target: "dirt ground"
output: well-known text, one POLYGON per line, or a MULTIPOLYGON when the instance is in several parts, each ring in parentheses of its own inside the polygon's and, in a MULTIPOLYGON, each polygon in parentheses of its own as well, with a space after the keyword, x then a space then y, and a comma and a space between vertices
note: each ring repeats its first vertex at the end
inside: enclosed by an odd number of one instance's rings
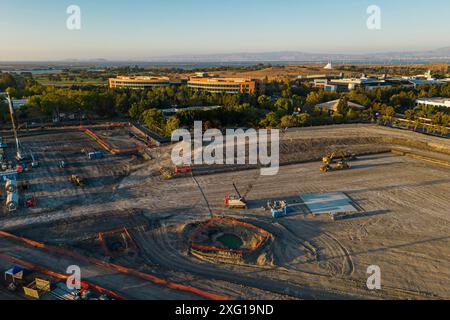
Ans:
MULTIPOLYGON (((283 135, 282 154, 295 154, 276 176, 261 176, 258 169, 197 175, 165 180, 159 175, 159 168, 168 162, 170 148, 154 150, 154 160, 145 161, 138 156, 107 156, 103 159, 91 161, 79 151, 84 147, 99 148, 90 138, 79 132, 54 133, 22 138, 24 147, 32 147, 42 166, 24 175, 32 187, 27 192, 36 196, 39 206, 35 209, 23 208, 15 214, 0 214, 0 229, 51 245, 60 246, 83 254, 128 267, 172 281, 238 299, 449 299, 450 275, 450 171, 447 165, 386 152, 361 156, 351 163, 351 170, 321 174, 319 156, 331 149, 344 145, 351 150, 368 151, 372 148, 392 148, 393 139, 414 140, 417 145, 409 143, 396 147, 432 156, 438 153, 441 159, 448 161, 450 144, 447 140, 373 126, 333 126, 290 130, 283 135), (263 266, 202 262, 189 254, 189 243, 184 232, 186 225, 219 216, 231 217, 251 223, 270 232, 274 238, 267 250, 267 259, 263 266), (301 193, 345 192, 366 213, 362 216, 334 222, 327 216, 312 217, 300 209, 286 218, 274 219, 262 208, 269 199, 298 200, 301 193), (138 249, 136 256, 126 254, 109 257, 95 243, 99 233, 126 227, 138 249), (224 209, 223 196, 234 194, 233 181, 247 200, 250 208, 244 211, 224 209), (381 268, 382 286, 381 291, 369 291, 366 286, 367 268, 375 264, 381 268), (67 175, 77 173, 87 181, 85 187, 79 188, 69 183, 67 175), (69 166, 61 171, 56 164, 63 158, 69 166)), ((159 286, 129 275, 118 274, 92 265, 86 265, 89 276, 100 284, 132 299, 194 299, 198 297, 159 286)), ((63 271, 65 264, 78 262, 72 259, 60 257, 0 237, 0 251, 63 271)))
POLYGON ((297 65, 279 66, 274 66, 255 71, 240 71, 238 70, 213 72, 213 74, 228 77, 238 77, 253 78, 262 80, 267 77, 270 80, 281 80, 289 78, 295 78, 299 76, 316 75, 325 74, 338 75, 342 72, 347 76, 359 76, 362 72, 366 73, 373 69, 373 74, 380 75, 380 70, 391 75, 403 75, 410 72, 414 75, 418 72, 423 72, 424 73, 428 70, 447 72, 449 64, 438 64, 440 63, 425 65, 381 65, 357 65, 357 71, 352 71, 351 65, 341 64, 338 61, 334 63, 334 70, 324 70, 325 64, 297 65))

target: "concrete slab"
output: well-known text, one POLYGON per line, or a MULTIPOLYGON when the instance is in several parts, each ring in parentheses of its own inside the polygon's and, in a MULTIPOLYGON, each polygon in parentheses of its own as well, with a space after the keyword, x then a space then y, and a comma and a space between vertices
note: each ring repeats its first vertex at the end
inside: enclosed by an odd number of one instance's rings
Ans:
POLYGON ((302 194, 300 197, 311 213, 316 214, 343 213, 355 213, 359 212, 358 208, 354 204, 352 200, 344 193, 340 192, 333 193, 313 194, 302 194))

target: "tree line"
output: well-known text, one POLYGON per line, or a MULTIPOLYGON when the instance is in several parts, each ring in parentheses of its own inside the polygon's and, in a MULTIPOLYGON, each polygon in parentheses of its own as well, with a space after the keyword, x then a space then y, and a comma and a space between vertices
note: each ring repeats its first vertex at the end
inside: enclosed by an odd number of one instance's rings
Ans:
MULTIPOLYGON (((146 90, 110 89, 106 87, 86 86, 73 86, 69 88, 60 88, 40 85, 31 75, 14 75, 7 73, 0 73, 0 91, 6 91, 16 98, 28 98, 28 104, 20 109, 17 115, 24 119, 39 117, 50 117, 56 113, 67 112, 82 112, 105 118, 111 118, 127 116, 140 121, 161 134, 169 134, 174 128, 192 126, 194 120, 203 120, 207 126, 216 127, 279 127, 277 128, 374 121, 391 119, 400 114, 413 121, 423 118, 431 119, 436 125, 447 126, 449 121, 449 108, 424 107, 416 108, 415 99, 425 97, 450 97, 450 84, 442 85, 421 85, 416 88, 404 88, 400 87, 382 88, 366 91, 360 89, 346 93, 327 92, 313 87, 310 83, 300 80, 271 81, 264 79, 263 91, 253 95, 239 94, 214 94, 206 92, 194 92, 186 86, 170 86, 146 90), (209 106, 222 106, 222 108, 204 111, 200 110, 190 110, 182 111, 169 118, 163 116, 161 109, 175 107, 209 106), (331 113, 316 107, 318 104, 336 99, 341 99, 336 112, 331 113), (348 102, 352 102, 365 106, 365 110, 356 110, 348 107, 348 102)), ((0 119, 7 122, 7 109, 0 99, 0 119)))

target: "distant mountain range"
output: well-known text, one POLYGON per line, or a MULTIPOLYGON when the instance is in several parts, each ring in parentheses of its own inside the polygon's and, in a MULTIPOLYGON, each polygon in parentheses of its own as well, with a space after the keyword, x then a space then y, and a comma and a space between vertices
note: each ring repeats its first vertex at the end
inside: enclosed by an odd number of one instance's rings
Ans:
POLYGON ((243 62, 247 61, 258 62, 293 62, 297 61, 308 62, 321 62, 330 60, 338 62, 341 61, 354 61, 365 60, 369 61, 376 60, 374 61, 405 60, 428 60, 441 59, 446 60, 450 59, 450 47, 427 51, 390 52, 384 52, 365 54, 339 54, 311 53, 296 51, 265 52, 261 53, 241 53, 219 54, 195 55, 181 55, 161 57, 148 59, 148 61, 161 62, 243 62))
MULTIPOLYGON (((243 63, 247 65, 254 63, 295 63, 299 62, 308 63, 325 63, 330 61, 336 64, 345 63, 400 63, 429 62, 437 61, 450 62, 450 47, 445 47, 427 51, 403 51, 364 53, 357 54, 345 53, 313 53, 298 51, 254 52, 256 53, 232 53, 220 54, 178 55, 155 57, 140 59, 128 59, 116 60, 100 58, 90 59, 77 59, 73 58, 56 61, 44 61, 50 65, 57 63, 63 65, 102 65, 125 66, 134 64, 134 63, 142 65, 146 63, 168 64, 200 64, 204 63, 209 64, 213 63, 232 64, 236 64, 243 63)), ((45 63, 36 61, 35 63, 45 63)))

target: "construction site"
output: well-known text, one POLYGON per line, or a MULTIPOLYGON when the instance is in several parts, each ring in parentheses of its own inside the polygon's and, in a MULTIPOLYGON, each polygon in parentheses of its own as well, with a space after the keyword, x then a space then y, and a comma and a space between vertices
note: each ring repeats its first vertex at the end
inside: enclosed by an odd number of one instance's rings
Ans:
POLYGON ((58 283, 67 277, 66 268, 75 264, 82 269, 83 288, 73 295, 83 299, 218 299, 449 299, 450 275, 450 142, 445 139, 371 125, 346 125, 286 130, 281 136, 279 174, 272 176, 262 176, 257 166, 232 166, 225 169, 214 166, 173 167, 170 156, 173 145, 162 145, 131 124, 115 123, 75 127, 18 130, 13 119, 13 135, 9 129, 2 132, 2 174, 0 222, 0 268, 5 275, 0 282, 0 299, 47 299, 66 297, 58 283), (367 267, 378 265, 382 273, 382 289, 373 291, 367 288, 367 267))

